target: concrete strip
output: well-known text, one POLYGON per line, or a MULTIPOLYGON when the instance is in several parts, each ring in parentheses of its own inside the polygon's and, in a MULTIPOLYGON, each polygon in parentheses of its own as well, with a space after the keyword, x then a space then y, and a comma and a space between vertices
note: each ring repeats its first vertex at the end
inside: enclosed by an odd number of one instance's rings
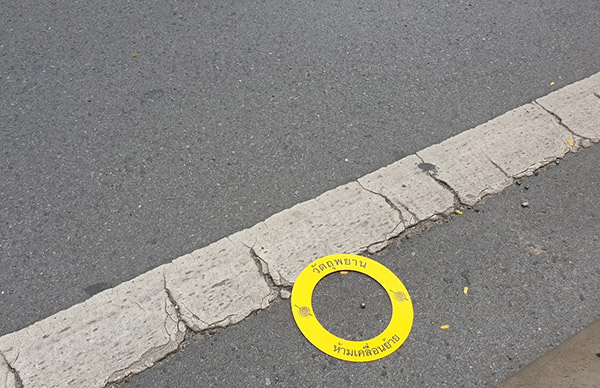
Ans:
POLYGON ((16 388, 16 380, 15 376, 10 369, 3 356, 0 354, 0 388, 16 388))
POLYGON ((402 212, 405 226, 407 227, 430 218, 436 214, 445 214, 452 211, 454 207, 454 195, 434 180, 419 165, 423 162, 415 155, 410 155, 394 163, 362 177, 357 180, 365 189, 381 194, 402 212))
POLYGON ((132 280, 94 296, 88 300, 23 329, 0 338, 0 352, 17 372, 25 387, 101 387, 109 382, 118 380, 130 373, 142 371, 167 354, 175 350, 183 339, 186 329, 184 324, 178 318, 176 308, 170 301, 164 287, 163 267, 159 267, 132 280))
POLYGON ((564 155, 576 148, 581 139, 567 130, 550 114, 536 104, 527 104, 498 117, 479 127, 482 132, 477 140, 486 156, 490 160, 510 177, 517 178, 532 174, 535 170, 564 155), (572 147, 569 141, 573 143, 572 147))
POLYGON ((486 123, 416 153, 430 169, 433 176, 453 189, 464 204, 473 205, 486 195, 497 193, 512 183, 513 179, 532 174, 534 170, 564 155, 577 147, 580 138, 575 136, 563 127, 551 114, 535 104, 526 104, 486 123), (573 142, 573 147, 569 145, 569 141, 573 142))
POLYGON ((564 87, 546 96, 536 100, 536 102, 547 110, 555 114, 572 132, 593 142, 600 142, 600 72, 590 77, 564 87))
POLYGON ((138 373, 176 349, 183 340, 187 325, 194 330, 223 326, 240 321, 253 311, 266 307, 276 295, 268 286, 259 272, 249 249, 226 238, 144 274, 130 281, 96 295, 85 302, 58 313, 27 328, 0 338, 0 351, 18 372, 26 387, 103 386, 133 373, 138 373))
POLYGON ((266 308, 276 296, 276 292, 271 290, 258 270, 248 247, 225 238, 204 248, 195 251, 177 259, 170 265, 165 267, 165 276, 167 288, 179 307, 181 319, 194 331, 198 331, 214 327, 222 327, 238 322, 255 310, 266 308))
POLYGON ((499 385, 498 388, 517 388, 542 387, 565 388, 595 388, 600 387, 600 320, 599 320, 556 348, 552 350, 544 356, 523 369, 516 374, 499 385))
MULTIPOLYGON (((324 255, 340 252, 355 253, 383 247, 409 225, 452 209, 454 194, 465 204, 474 204, 485 195, 498 192, 514 180, 586 143, 571 131, 594 137, 597 120, 596 111, 590 107, 579 111, 575 107, 562 123, 551 113, 553 108, 561 114, 557 96, 537 104, 528 104, 366 176, 274 215, 265 221, 97 295, 88 300, 23 329, 0 338, 0 354, 7 358, 0 361, 0 377, 11 387, 14 378, 21 379, 25 387, 103 386, 107 383, 148 368, 157 360, 176 349, 183 339, 187 325, 194 330, 223 326, 239 321, 253 311, 267 306, 276 294, 268 286, 263 275, 268 273, 277 285, 290 286, 307 263, 324 255), (16 370, 14 376, 3 360, 16 370), (255 259, 261 267, 263 274, 257 270, 255 259)), ((595 75, 586 88, 596 90, 599 76, 595 75)), ((559 96, 568 104, 568 90, 559 96)), ((588 103, 589 96, 579 100, 588 103)))
POLYGON ((313 260, 326 255, 336 253, 354 253, 366 250, 370 245, 388 240, 402 232, 405 228, 397 210, 388 205, 385 199, 364 189, 355 181, 327 192, 313 199, 297 205, 272 216, 265 221, 253 227, 234 234, 230 238, 252 248, 255 253, 264 263, 263 272, 268 272, 277 285, 291 285, 304 267, 313 260))
POLYGON ((423 164, 435 178, 448 185, 459 197, 461 202, 467 205, 475 205, 483 196, 499 192, 511 184, 512 179, 496 166, 488 159, 475 141, 477 132, 472 129, 418 152, 417 155, 423 160, 423 164))

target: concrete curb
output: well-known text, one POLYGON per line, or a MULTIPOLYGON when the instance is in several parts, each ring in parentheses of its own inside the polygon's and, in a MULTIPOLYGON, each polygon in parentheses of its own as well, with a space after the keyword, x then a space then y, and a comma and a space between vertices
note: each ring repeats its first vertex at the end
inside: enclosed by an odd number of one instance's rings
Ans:
POLYGON ((131 373, 138 373, 178 348, 187 330, 200 331, 239 322, 255 310, 266 308, 279 294, 289 296, 289 288, 305 265, 319 257, 338 252, 352 253, 373 252, 383 248, 397 235, 421 222, 443 217, 461 206, 473 205, 487 195, 500 192, 518 178, 532 174, 538 168, 600 140, 600 72, 514 110, 381 169, 272 216, 260 223, 168 263, 23 329, 0 338, 0 387, 102 387, 131 373))

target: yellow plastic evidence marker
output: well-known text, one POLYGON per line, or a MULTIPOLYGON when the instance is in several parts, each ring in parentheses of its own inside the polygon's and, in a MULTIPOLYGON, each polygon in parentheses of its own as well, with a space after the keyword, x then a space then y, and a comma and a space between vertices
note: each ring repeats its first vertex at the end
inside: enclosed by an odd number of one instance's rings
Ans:
POLYGON ((369 258, 350 254, 335 254, 318 259, 306 267, 299 275, 293 287, 291 297, 291 305, 294 318, 300 330, 307 339, 320 350, 333 357, 352 362, 364 362, 373 361, 387 356, 397 350, 407 338, 411 330, 414 315, 412 302, 407 290, 395 274, 383 265, 369 258), (319 322, 313 311, 312 304, 312 295, 315 287, 321 279, 330 274, 339 271, 356 271, 369 276, 379 283, 388 293, 392 306, 392 315, 389 323, 385 330, 377 336, 365 341, 351 341, 336 336, 327 331, 319 322))

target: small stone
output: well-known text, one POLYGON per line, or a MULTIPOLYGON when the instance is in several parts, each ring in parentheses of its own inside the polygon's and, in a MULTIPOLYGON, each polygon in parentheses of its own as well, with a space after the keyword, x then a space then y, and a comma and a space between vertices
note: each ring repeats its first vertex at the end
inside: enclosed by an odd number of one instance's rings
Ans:
POLYGON ((521 185, 521 181, 517 180, 516 179, 515 183, 518 187, 519 186, 521 185))
POLYGON ((521 204, 522 207, 527 207, 529 206, 529 202, 527 201, 523 201, 521 204))
POLYGON ((526 190, 529 190, 529 186, 525 185, 527 186, 524 186, 525 191, 526 190))
POLYGON ((481 212, 480 211, 480 209, 476 208, 473 210, 477 213, 481 212))
POLYGON ((289 291, 285 289, 281 289, 280 291, 280 295, 282 299, 289 299, 291 295, 290 291, 289 291))
POLYGON ((265 378, 265 384, 266 386, 270 386, 271 384, 271 382, 269 378, 267 378, 269 377, 265 378))
POLYGON ((555 162, 556 165, 559 165, 560 164, 560 160, 558 158, 555 162))
POLYGON ((363 303, 361 303, 360 307, 363 309, 367 308, 366 307, 366 305, 363 301, 363 303))
POLYGON ((534 175, 537 176, 538 176, 539 172, 538 174, 538 171, 534 171, 534 175))

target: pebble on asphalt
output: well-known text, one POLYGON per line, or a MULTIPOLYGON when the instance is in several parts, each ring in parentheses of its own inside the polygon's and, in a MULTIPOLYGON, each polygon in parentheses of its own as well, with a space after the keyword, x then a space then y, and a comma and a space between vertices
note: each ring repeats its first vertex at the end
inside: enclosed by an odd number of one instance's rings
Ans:
POLYGON ((529 206, 529 202, 527 201, 523 201, 521 204, 522 207, 527 207, 529 206))

